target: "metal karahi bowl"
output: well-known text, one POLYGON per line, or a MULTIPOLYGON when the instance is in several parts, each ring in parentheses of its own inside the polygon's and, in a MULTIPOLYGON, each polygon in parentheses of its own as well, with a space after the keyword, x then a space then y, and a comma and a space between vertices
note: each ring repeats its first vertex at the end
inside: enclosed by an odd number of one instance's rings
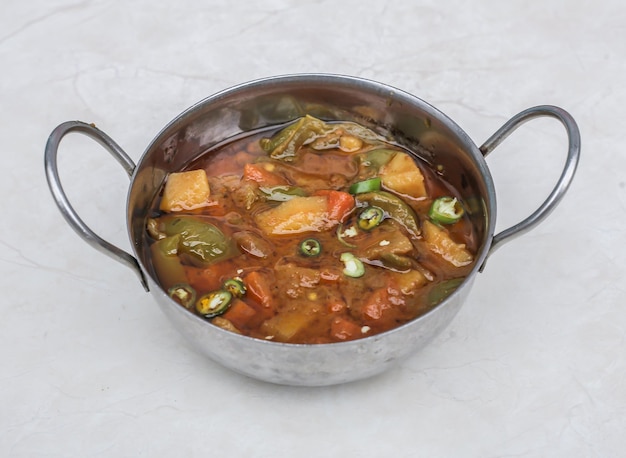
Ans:
POLYGON ((423 347, 449 324, 464 302, 478 273, 482 270, 489 255, 504 242, 528 231, 548 215, 564 195, 575 174, 580 152, 580 136, 575 121, 566 111, 554 106, 536 106, 515 115, 481 146, 477 146, 457 124, 437 109, 411 94, 381 83, 354 77, 324 74, 299 74, 266 78, 235 86, 204 99, 175 118, 153 139, 136 165, 112 139, 92 125, 76 121, 62 123, 50 134, 45 153, 45 165, 49 186, 57 205, 71 227, 92 246, 131 267, 171 322, 190 342, 193 347, 213 360, 235 371, 257 379, 280 384, 314 386, 337 384, 365 378, 382 372, 423 347), (454 292, 429 312, 408 323, 384 333, 352 341, 326 344, 292 344, 267 341, 239 335, 210 324, 173 301, 159 286, 145 249, 145 224, 153 201, 168 173, 178 171, 199 155, 226 140, 251 130, 284 124, 308 113, 327 121, 353 121, 388 136, 409 149, 418 152, 427 162, 444 166, 447 180, 461 191, 464 201, 473 202, 469 211, 480 241, 473 270, 454 292), (556 118, 565 127, 569 142, 564 169, 554 189, 539 208, 522 222, 498 234, 494 234, 497 207, 494 184, 484 157, 521 124, 531 119, 544 116, 556 118), (62 137, 71 132, 82 133, 94 139, 110 152, 130 175, 130 185, 127 201, 127 227, 134 254, 130 254, 100 238, 82 221, 70 204, 61 185, 57 168, 57 153, 62 137))

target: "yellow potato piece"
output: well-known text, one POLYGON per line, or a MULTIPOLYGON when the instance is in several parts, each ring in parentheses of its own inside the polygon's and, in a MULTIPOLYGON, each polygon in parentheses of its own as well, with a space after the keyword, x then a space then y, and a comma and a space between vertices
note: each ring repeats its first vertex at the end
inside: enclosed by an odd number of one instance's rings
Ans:
POLYGON ((342 135, 339 140, 339 147, 342 151, 347 152, 353 152, 359 150, 363 145, 363 141, 359 138, 354 136, 348 135, 342 135))
POLYGON ((434 224, 427 220, 423 221, 423 235, 431 250, 456 267, 461 267, 467 265, 473 261, 473 256, 466 248, 465 244, 458 244, 453 241, 446 230, 434 224))
POLYGON ((170 212, 196 209, 207 205, 210 194, 210 189, 206 173, 204 169, 172 173, 168 176, 160 205, 162 211, 170 212))
POLYGON ((418 289, 425 285, 428 281, 425 275, 421 272, 417 270, 410 270, 407 272, 390 272, 390 274, 402 294, 407 295, 414 295, 418 289))
POLYGON ((419 168, 413 159, 407 153, 398 153, 381 169, 380 176, 383 186, 395 192, 417 198, 426 197, 427 195, 424 182, 424 178, 419 168))
POLYGON ((279 313, 263 323, 262 329, 268 336, 272 336, 280 341, 288 341, 312 322, 315 317, 315 314, 293 311, 289 312, 279 313))
POLYGON ((331 227, 331 222, 329 218, 327 198, 324 196, 310 196, 308 197, 297 197, 282 203, 278 206, 256 215, 255 219, 258 227, 265 233, 269 235, 283 235, 314 231, 320 231, 331 227))

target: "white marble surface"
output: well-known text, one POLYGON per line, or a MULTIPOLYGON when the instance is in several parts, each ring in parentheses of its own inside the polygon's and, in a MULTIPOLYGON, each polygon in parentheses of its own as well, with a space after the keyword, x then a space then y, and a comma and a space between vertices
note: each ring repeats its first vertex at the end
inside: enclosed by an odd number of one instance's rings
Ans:
MULTIPOLYGON (((0 15, 0 131, 2 140, 0 249, 0 457, 188 456, 329 457, 339 456, 510 457, 617 457, 626 455, 626 316, 625 305, 626 249, 626 5, 621 1, 379 1, 280 0, 252 2, 179 0, 175 2, 134 1, 7 0, 0 15), (76 119, 93 122, 116 139, 136 161, 161 127, 189 105, 219 90, 259 77, 298 72, 342 73, 379 80, 418 95, 450 115, 479 145, 513 114, 535 104, 556 104, 570 111, 582 129, 583 155, 575 181, 564 201, 543 225, 499 250, 477 280, 467 303, 450 326, 427 348, 386 374, 361 382, 326 388, 294 388, 265 384, 231 373, 189 349, 127 268, 89 247, 72 232, 54 205, 44 178, 43 151, 48 134, 60 122, 76 119)), ((498 229, 504 229, 532 212, 549 192, 565 157, 565 136, 557 121, 541 120, 525 125, 488 158, 499 197, 498 229)), ((71 137, 64 142, 59 164, 68 195, 87 223, 111 242, 129 248, 123 214, 128 179, 109 155, 86 139, 71 137)))

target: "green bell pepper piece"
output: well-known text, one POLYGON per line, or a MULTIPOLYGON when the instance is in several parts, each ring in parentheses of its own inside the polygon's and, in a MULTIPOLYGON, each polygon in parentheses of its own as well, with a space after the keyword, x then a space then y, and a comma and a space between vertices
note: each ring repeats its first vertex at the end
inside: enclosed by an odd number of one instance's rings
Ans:
POLYGON ((214 225, 191 217, 180 216, 172 218, 161 218, 158 225, 159 229, 169 237, 179 235, 180 239, 178 246, 178 250, 191 255, 200 261, 206 263, 210 263, 226 259, 235 255, 237 251, 232 241, 228 238, 214 225))
POLYGON ((150 246, 152 263, 155 272, 160 282, 166 289, 174 285, 188 282, 187 281, 186 273, 178 255, 178 247, 181 238, 179 234, 173 236, 163 238, 155 242, 150 246))
POLYGON ((282 202, 290 200, 296 196, 300 196, 302 197, 307 195, 305 191, 301 187, 288 186, 278 185, 280 186, 268 187, 259 187, 259 189, 263 194, 266 200, 273 201, 282 202))
POLYGON ((354 183, 351 185, 348 192, 353 195, 368 192, 377 191, 381 189, 381 178, 379 177, 372 178, 354 183))
POLYGON ((444 281, 434 286, 430 291, 427 298, 428 303, 430 306, 434 306, 442 302, 458 288, 462 284, 465 279, 464 277, 458 277, 460 278, 455 278, 444 281))
POLYGON ((360 155, 361 164, 366 167, 372 168, 377 171, 383 166, 387 164, 399 151, 385 148, 380 148, 378 149, 370 150, 360 155))
POLYGON ((385 253, 380 259, 384 266, 391 269, 399 271, 407 271, 414 265, 410 257, 394 253, 385 253))
POLYGON ((265 138, 261 139, 260 145, 273 159, 291 161, 295 158, 300 147, 314 140, 317 136, 324 135, 329 129, 327 124, 323 121, 309 115, 306 115, 280 131, 270 138, 265 138))

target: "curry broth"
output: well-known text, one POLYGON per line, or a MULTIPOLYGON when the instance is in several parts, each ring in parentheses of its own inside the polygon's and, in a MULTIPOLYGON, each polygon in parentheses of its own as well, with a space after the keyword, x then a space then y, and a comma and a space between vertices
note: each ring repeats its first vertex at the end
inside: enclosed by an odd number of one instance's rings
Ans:
MULTIPOLYGON (((394 144, 377 141, 363 141, 361 147, 350 152, 335 146, 316 151, 310 144, 301 145, 296 156, 288 161, 271 158, 261 144, 269 131, 257 131, 237 138, 201 155, 186 167, 186 171, 205 170, 211 194, 201 208, 171 212, 160 211, 163 189, 154 202, 155 221, 162 225, 175 218, 190 218, 217 227, 228 241, 229 256, 214 262, 207 262, 187 253, 174 250, 167 253, 156 246, 169 239, 149 230, 145 233, 150 243, 149 254, 162 287, 167 291, 179 284, 189 285, 196 295, 195 300, 209 293, 223 289, 225 281, 235 279, 245 288, 245 294, 233 296, 229 308, 219 315, 207 319, 220 327, 256 338, 294 343, 329 343, 365 337, 392 329, 425 313, 433 307, 467 275, 473 266, 477 245, 475 230, 466 214, 453 224, 436 225, 437 236, 463 251, 468 262, 457 266, 447 260, 424 235, 433 199, 440 196, 461 197, 437 170, 415 155, 394 144), (375 228, 364 230, 358 227, 360 214, 371 204, 362 202, 359 194, 354 195, 354 207, 335 221, 326 213, 322 229, 273 234, 259 227, 259 221, 272 210, 291 200, 293 196, 279 196, 287 200, 274 201, 264 193, 269 189, 297 187, 298 195, 293 199, 320 195, 329 197, 329 190, 345 194, 353 184, 377 176, 381 169, 373 169, 362 157, 380 149, 392 150, 392 154, 409 154, 423 177, 426 195, 417 197, 401 194, 383 185, 377 192, 395 201, 398 197, 414 212, 420 233, 416 234, 397 217, 390 217, 387 209, 383 220, 375 228), (364 271, 360 277, 345 274, 348 264, 340 260, 347 251, 363 264, 364 271), (300 244, 311 237, 320 244, 321 252, 312 256, 303 255, 300 244), (273 184, 250 179, 248 163, 258 166, 273 184), (387 246, 397 251, 384 252, 387 246)), ((339 128, 339 136, 350 137, 339 128)), ((192 303, 187 307, 198 314, 192 303)))

